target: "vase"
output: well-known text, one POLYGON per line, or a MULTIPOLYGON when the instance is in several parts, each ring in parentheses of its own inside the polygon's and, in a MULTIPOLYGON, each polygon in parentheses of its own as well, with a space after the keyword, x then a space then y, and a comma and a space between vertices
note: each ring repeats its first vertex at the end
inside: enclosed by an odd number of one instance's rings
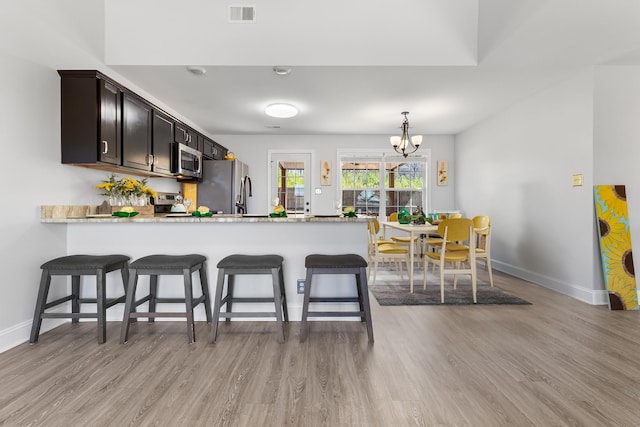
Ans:
POLYGON ((113 196, 109 196, 108 200, 110 205, 113 206, 125 206, 127 205, 127 201, 124 196, 118 195, 111 195, 113 196))
POLYGON ((401 224, 409 224, 411 221, 411 214, 404 208, 402 208, 398 214, 398 222, 401 224))
POLYGON ((128 196, 128 202, 130 206, 144 206, 148 205, 148 199, 146 195, 138 195, 132 194, 128 196))

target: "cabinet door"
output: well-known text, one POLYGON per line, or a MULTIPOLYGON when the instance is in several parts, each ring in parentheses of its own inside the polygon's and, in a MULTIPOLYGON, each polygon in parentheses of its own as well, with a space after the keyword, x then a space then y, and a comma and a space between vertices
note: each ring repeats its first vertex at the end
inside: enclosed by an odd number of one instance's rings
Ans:
POLYGON ((204 136, 198 133, 195 133, 193 139, 197 141, 197 145, 193 147, 195 149, 201 152, 203 151, 204 141, 204 136))
POLYGON ((186 145, 196 150, 200 151, 199 145, 198 142, 198 137, 199 135, 192 129, 187 127, 186 129, 186 133, 187 137, 186 145))
POLYGON ((128 93, 124 93, 122 113, 123 117, 122 150, 123 166, 147 171, 151 171, 151 137, 152 109, 150 105, 133 95, 128 93))
POLYGON ((174 121, 168 116, 158 111, 154 110, 153 125, 153 172, 171 175, 171 157, 172 147, 174 143, 174 121))
POLYGON ((201 135, 191 128, 181 123, 176 121, 175 124, 174 137, 174 141, 180 143, 184 144, 198 151, 202 151, 203 149, 204 136, 201 135))
POLYGON ((188 145, 189 139, 189 134, 188 127, 182 123, 176 122, 175 121, 174 137, 174 141, 178 143, 182 143, 183 144, 188 145))
POLYGON ((117 165, 121 165, 121 149, 120 126, 120 105, 121 93, 119 88, 112 84, 101 79, 99 80, 100 94, 100 110, 99 114, 100 120, 100 133, 98 145, 99 160, 103 162, 117 165))
POLYGON ((215 148, 215 144, 214 142, 210 140, 205 138, 203 141, 203 145, 202 149, 203 157, 207 159, 216 159, 215 156, 216 151, 215 148))
POLYGON ((215 149, 214 147, 215 152, 214 159, 217 160, 223 160, 226 155, 227 155, 228 151, 226 148, 217 143, 213 143, 215 144, 215 149))

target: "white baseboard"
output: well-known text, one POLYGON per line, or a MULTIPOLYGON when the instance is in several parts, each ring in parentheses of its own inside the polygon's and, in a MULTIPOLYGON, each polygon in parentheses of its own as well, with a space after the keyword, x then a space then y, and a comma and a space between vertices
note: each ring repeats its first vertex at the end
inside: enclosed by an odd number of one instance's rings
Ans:
MULTIPOLYGON (((0 331, 0 353, 4 352, 12 348, 29 341, 32 324, 32 320, 28 320, 0 331)), ((71 320, 72 319, 44 319, 42 325, 40 333, 41 334, 57 327, 71 320)))
POLYGON ((590 289, 574 284, 566 282, 541 274, 517 267, 494 260, 492 260, 492 265, 494 269, 534 283, 592 305, 608 305, 608 294, 606 290, 598 290, 590 289))

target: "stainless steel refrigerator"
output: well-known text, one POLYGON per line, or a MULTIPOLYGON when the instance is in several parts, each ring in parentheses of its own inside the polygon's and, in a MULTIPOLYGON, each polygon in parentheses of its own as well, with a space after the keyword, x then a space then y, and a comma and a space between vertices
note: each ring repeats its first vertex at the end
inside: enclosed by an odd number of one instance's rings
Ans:
POLYGON ((252 197, 251 178, 249 177, 248 166, 244 163, 237 160, 205 160, 203 163, 203 174, 202 181, 198 184, 197 193, 197 201, 199 206, 208 206, 212 212, 228 214, 233 213, 248 213, 248 198, 252 197))

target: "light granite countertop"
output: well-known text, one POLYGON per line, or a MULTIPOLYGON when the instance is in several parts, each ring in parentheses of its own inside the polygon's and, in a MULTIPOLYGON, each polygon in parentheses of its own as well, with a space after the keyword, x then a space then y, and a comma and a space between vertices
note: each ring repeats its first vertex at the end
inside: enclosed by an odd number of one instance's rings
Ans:
POLYGON ((197 217, 186 214, 166 214, 151 216, 137 216, 129 218, 114 217, 109 214, 97 214, 97 206, 81 205, 42 205, 41 210, 41 223, 259 223, 280 223, 331 222, 335 223, 356 222, 368 222, 372 217, 363 216, 352 218, 333 215, 305 215, 273 218, 266 214, 257 215, 253 214, 244 215, 236 214, 216 214, 211 217, 197 217))

